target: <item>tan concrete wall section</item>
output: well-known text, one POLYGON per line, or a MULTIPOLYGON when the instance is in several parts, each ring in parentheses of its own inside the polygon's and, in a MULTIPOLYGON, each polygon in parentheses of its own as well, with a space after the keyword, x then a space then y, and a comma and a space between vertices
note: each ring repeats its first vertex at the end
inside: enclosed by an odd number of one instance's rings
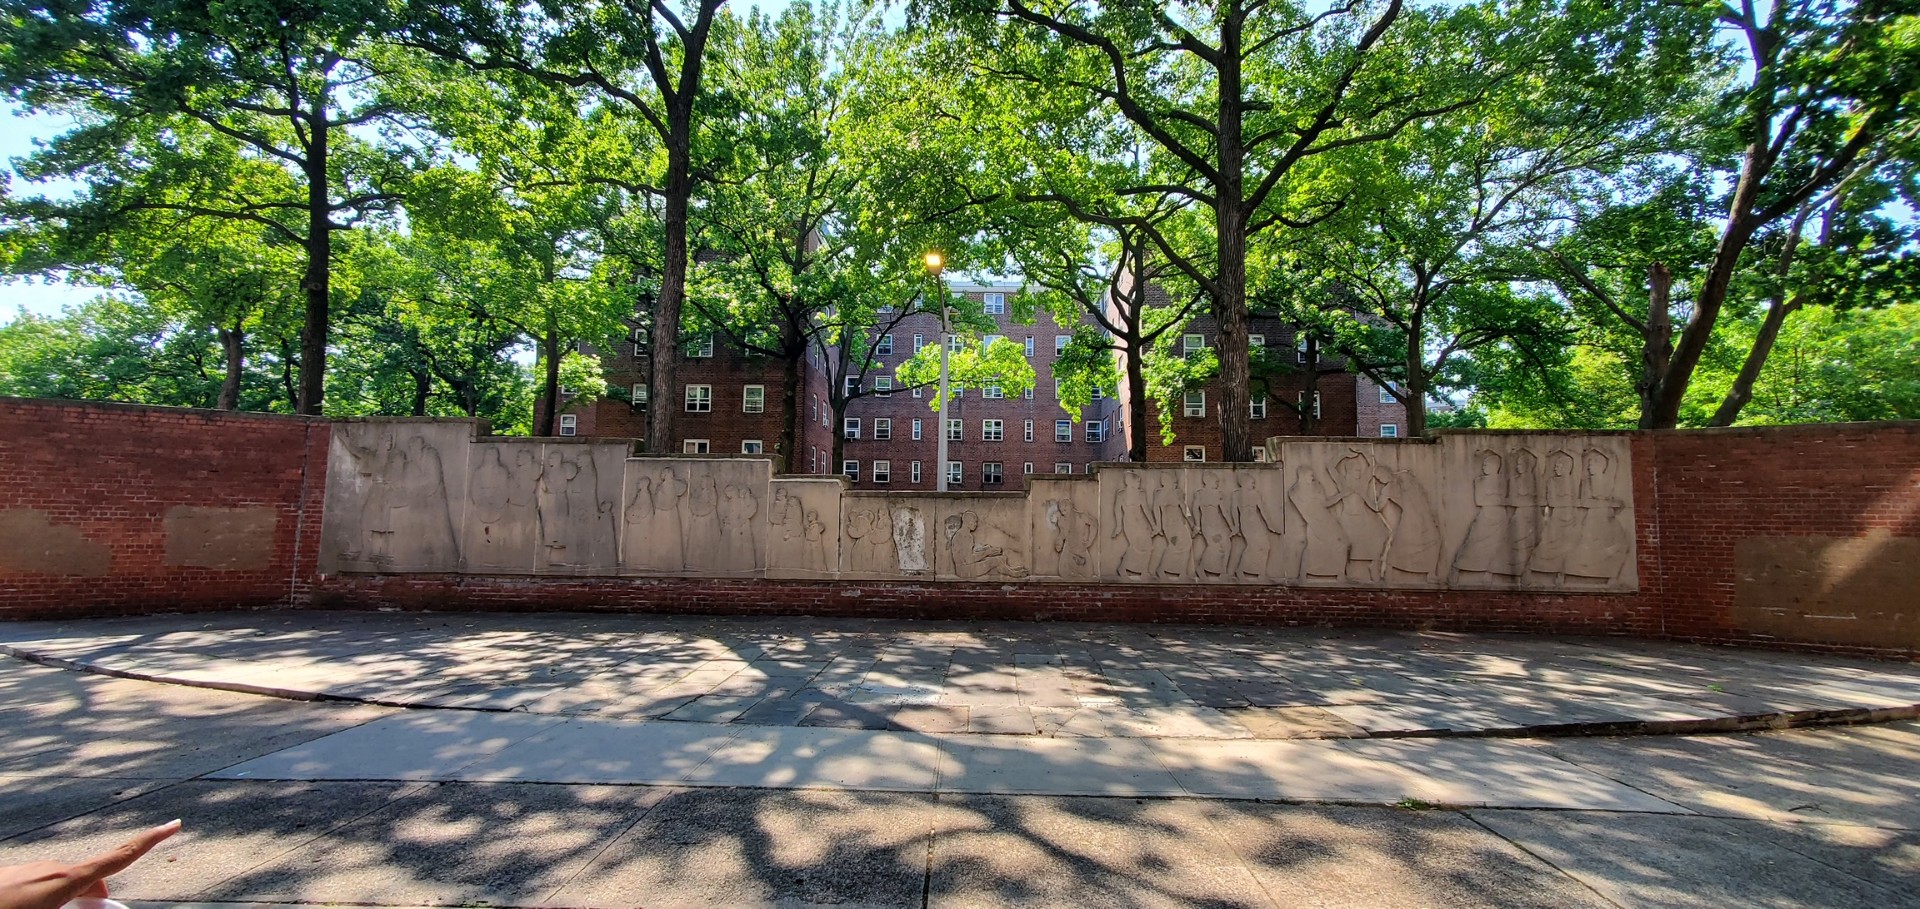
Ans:
POLYGON ((1105 581, 1130 584, 1228 584, 1384 588, 1632 592, 1638 589, 1629 442, 1623 435, 1452 433, 1435 442, 1274 439, 1265 464, 1106 465, 1090 476, 1034 478, 1027 493, 893 494, 848 490, 839 479, 772 476, 770 460, 755 458, 628 458, 626 443, 479 438, 464 421, 367 420, 335 426, 327 484, 322 570, 331 573, 437 573, 964 581, 1105 581))

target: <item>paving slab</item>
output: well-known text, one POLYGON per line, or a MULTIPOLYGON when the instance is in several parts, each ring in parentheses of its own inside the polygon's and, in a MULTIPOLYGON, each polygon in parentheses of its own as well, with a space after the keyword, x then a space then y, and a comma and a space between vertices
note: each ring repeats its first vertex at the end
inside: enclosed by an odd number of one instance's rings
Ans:
POLYGON ((998 909, 1002 907, 1125 907, 1129 909, 1183 909, 1187 907, 1272 907, 1276 905, 1210 820, 1207 806, 1176 801, 1091 798, 1017 798, 941 795, 941 805, 962 815, 933 839, 926 906, 936 909, 998 909))
POLYGON ((824 905, 897 909, 922 905, 929 835, 950 823, 930 796, 875 793, 698 789, 665 792, 645 818, 615 839, 546 901, 550 905, 568 907, 806 907, 824 905))
POLYGON ((670 784, 682 781, 736 734, 737 728, 704 724, 660 722, 626 722, 577 718, 548 728, 459 768, 456 775, 462 780, 492 782, 670 784))
POLYGON ((0 835, 1 839, 28 832, 49 824, 96 810, 175 783, 175 780, 136 780, 113 778, 75 778, 40 776, 0 777, 0 835))
POLYGON ((928 737, 913 733, 797 727, 790 728, 740 727, 735 735, 709 755, 705 761, 685 777, 686 782, 697 785, 778 788, 835 788, 892 791, 933 792, 941 766, 939 745, 928 737))
POLYGON ((1361 802, 1391 804, 1415 795, 1422 781, 1420 777, 1379 758, 1360 755, 1326 741, 1227 741, 1185 740, 1165 742, 1155 753, 1186 795, 1221 798, 1361 802))
POLYGON ((1582 885, 1563 876, 1556 869, 1456 813, 1361 807, 1276 805, 1249 803, 1208 803, 1207 819, 1245 862, 1275 904, 1288 909, 1394 909, 1441 906, 1460 909, 1594 909, 1612 906, 1582 885))
POLYGON ((1476 811, 1470 815, 1482 825, 1576 879, 1616 905, 1624 907, 1778 907, 1856 907, 1914 905, 1914 881, 1870 881, 1756 836, 1741 825, 1713 818, 1640 815, 1627 820, 1614 817, 1538 812, 1476 811))
POLYGON ((1423 801, 1459 806, 1492 805, 1503 807, 1670 813, 1689 813, 1687 808, 1648 794, 1555 756, 1533 742, 1478 739, 1448 739, 1444 740, 1343 740, 1333 746, 1392 767, 1407 776, 1409 797, 1423 801))
POLYGON ((1052 795, 1173 796, 1186 792, 1155 756, 1155 749, 1145 743, 1123 739, 1052 739, 1021 737, 949 737, 941 738, 939 787, 943 793, 1012 793, 1052 795))
POLYGON ((236 901, 437 905, 531 905, 564 886, 612 840, 646 814, 668 792, 648 788, 453 783, 428 785, 410 792, 347 824, 333 829, 204 890, 201 898, 236 901))
POLYGON ((111 849, 139 831, 177 818, 183 821, 182 831, 158 846, 145 858, 111 880, 115 897, 151 900, 193 900, 221 883, 282 855, 303 853, 305 845, 328 831, 378 811, 420 788, 414 784, 345 782, 326 783, 194 780, 175 784, 107 805, 0 843, 0 865, 43 860, 73 861, 111 849))
POLYGON ((328 779, 418 780, 451 778, 461 769, 562 722, 562 717, 458 711, 416 711, 380 720, 219 770, 209 777, 227 779, 323 780, 328 779))

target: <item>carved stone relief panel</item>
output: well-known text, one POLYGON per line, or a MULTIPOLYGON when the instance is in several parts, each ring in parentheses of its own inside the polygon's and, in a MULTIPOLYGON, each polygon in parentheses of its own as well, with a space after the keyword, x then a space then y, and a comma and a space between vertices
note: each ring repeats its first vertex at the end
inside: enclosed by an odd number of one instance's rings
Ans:
POLYGON ((759 576, 766 565, 765 526, 769 504, 770 463, 760 459, 713 459, 627 458, 622 497, 623 536, 621 570, 629 574, 681 574, 699 576, 759 576))
POLYGON ((622 486, 628 445, 621 443, 573 443, 551 442, 543 445, 536 500, 539 528, 536 567, 543 574, 611 574, 618 568, 623 495, 622 486))
POLYGON ((543 468, 543 444, 533 439, 483 439, 471 444, 466 517, 463 523, 462 546, 465 570, 476 573, 533 573, 536 569, 540 535, 538 490, 543 468))
POLYGON ((1031 528, 1025 495, 989 493, 947 497, 939 501, 937 530, 933 541, 936 576, 942 580, 973 581, 1020 580, 1032 575, 1031 528))
POLYGON ((1070 580, 1092 580, 1100 576, 1100 542, 1101 538, 1100 485, 1096 477, 1057 478, 1037 477, 1030 482, 1027 495, 1031 526, 1032 576, 1070 580))
POLYGON ((934 497, 877 493, 846 493, 841 500, 841 572, 849 577, 870 578, 931 577, 933 573, 937 509, 934 497))
POLYGON ((784 477, 771 480, 770 504, 766 517, 767 576, 785 578, 831 578, 837 575, 840 562, 843 481, 835 478, 810 478, 784 477))
POLYGON ((402 421, 341 421, 332 425, 322 541, 321 571, 415 572, 447 572, 460 570, 461 558, 456 531, 465 517, 469 455, 474 426, 473 422, 402 421))
POLYGON ((1541 434, 1444 435, 1440 444, 1444 475, 1452 479, 1446 490, 1444 553, 1445 582, 1449 587, 1548 590, 1633 590, 1637 585, 1628 441, 1622 436, 1541 434))

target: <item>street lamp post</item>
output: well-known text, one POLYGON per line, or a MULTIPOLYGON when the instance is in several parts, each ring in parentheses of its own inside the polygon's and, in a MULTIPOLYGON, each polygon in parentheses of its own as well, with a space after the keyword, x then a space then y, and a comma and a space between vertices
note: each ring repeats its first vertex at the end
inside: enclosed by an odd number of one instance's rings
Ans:
POLYGON ((928 252, 924 258, 925 265, 935 280, 941 324, 938 421, 936 429, 937 437, 937 457, 935 468, 937 475, 937 492, 949 492, 948 445, 949 359, 951 348, 951 332, 948 315, 948 298, 943 279, 944 257, 938 252, 928 252))

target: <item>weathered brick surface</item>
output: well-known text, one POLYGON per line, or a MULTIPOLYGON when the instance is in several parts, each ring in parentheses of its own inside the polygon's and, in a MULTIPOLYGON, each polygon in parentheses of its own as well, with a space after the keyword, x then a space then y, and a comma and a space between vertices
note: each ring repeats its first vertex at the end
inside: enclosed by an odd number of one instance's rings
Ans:
POLYGON ((1736 546, 1743 540, 1805 537, 1850 540, 1920 537, 1920 422, 1632 434, 1641 591, 1622 595, 1048 584, 953 584, 682 579, 545 579, 440 575, 319 577, 316 571, 329 426, 325 421, 204 411, 0 398, 0 514, 30 510, 109 550, 108 571, 96 576, 65 576, 0 568, 0 618, 57 617, 282 605, 424 609, 552 610, 1304 625, 1630 635, 1912 657, 1915 650, 1892 643, 1837 643, 1809 626, 1804 634, 1758 634, 1735 620, 1736 546), (164 524, 168 509, 178 506, 272 509, 277 516, 270 559, 261 567, 217 569, 167 565, 164 524))
POLYGON ((0 398, 0 513, 43 515, 51 525, 76 528, 81 539, 106 547, 105 573, 92 576, 53 575, 0 567, 0 618, 244 607, 282 603, 309 582, 316 564, 329 428, 326 420, 94 403, 61 402, 0 398), (220 508, 272 508, 276 514, 270 556, 263 565, 224 569, 167 565, 164 525, 169 510, 181 505, 220 508))

